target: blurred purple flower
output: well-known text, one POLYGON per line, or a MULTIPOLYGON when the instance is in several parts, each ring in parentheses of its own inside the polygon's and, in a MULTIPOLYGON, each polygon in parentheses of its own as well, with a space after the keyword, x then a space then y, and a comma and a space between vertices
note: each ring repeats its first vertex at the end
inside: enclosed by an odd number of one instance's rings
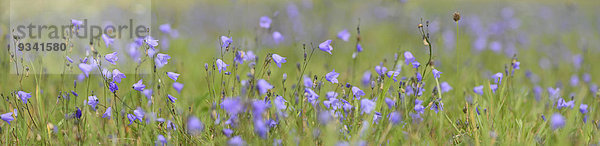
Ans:
POLYGON ((348 41, 351 36, 351 34, 347 31, 349 30, 345 29, 343 30, 339 32, 338 32, 337 36, 338 38, 344 40, 342 41, 348 42, 348 41))
POLYGON ((153 91, 152 89, 145 89, 141 92, 149 99, 147 100, 150 100, 152 95, 153 91))
POLYGON ((221 42, 222 46, 220 47, 224 48, 228 48, 230 44, 231 44, 233 40, 232 39, 227 37, 228 36, 221 36, 221 42))
POLYGON ((440 74, 443 73, 437 70, 438 69, 433 69, 432 71, 434 78, 437 78, 435 79, 440 78, 440 74))
POLYGON ((138 91, 143 91, 146 86, 142 83, 142 79, 140 79, 137 83, 133 84, 133 89, 134 89, 138 91))
POLYGON ((512 64, 513 69, 516 69, 514 70, 519 69, 520 69, 520 62, 514 62, 516 63, 512 64))
POLYGON ((349 112, 350 111, 354 108, 350 103, 343 99, 340 100, 343 102, 343 106, 342 106, 345 112, 349 112))
POLYGON ((303 80, 304 82, 304 86, 307 88, 311 88, 313 86, 313 82, 312 82, 311 78, 305 76, 303 80))
POLYGON ((332 41, 333 40, 327 40, 323 42, 324 43, 319 44, 319 49, 323 51, 328 52, 330 54, 332 54, 333 47, 330 45, 332 41))
POLYGON ((282 140, 280 139, 276 139, 274 138, 273 142, 273 146, 284 146, 282 144, 282 140))
POLYGON ((352 86, 352 92, 355 98, 359 98, 360 100, 360 97, 366 95, 365 92, 364 92, 360 89, 358 87, 354 86, 353 88, 352 86))
POLYGON ((549 96, 551 100, 554 100, 560 96, 560 88, 554 88, 556 89, 549 87, 547 89, 549 96))
POLYGON ((246 144, 246 143, 240 136, 236 136, 232 138, 227 142, 229 146, 245 146, 246 144))
POLYGON ((338 83, 338 79, 337 78, 339 75, 339 73, 336 73, 335 70, 334 68, 334 70, 326 74, 326 76, 325 76, 327 81, 331 81, 329 82, 336 84, 334 83, 338 83))
POLYGON ((475 50, 476 51, 483 51, 487 45, 487 35, 480 35, 482 36, 478 36, 475 40, 474 42, 473 40, 473 47, 475 50))
POLYGON ((83 63, 87 63, 88 62, 88 58, 86 57, 82 58, 80 58, 80 62, 83 63))
POLYGON ((76 106, 75 117, 78 119, 80 119, 82 115, 82 114, 81 110, 77 107, 76 106))
POLYGON ((143 118, 145 115, 145 111, 140 107, 138 107, 135 111, 134 109, 134 113, 137 121, 138 120, 141 122, 143 122, 143 118))
POLYGON ((439 102, 432 104, 430 110, 434 110, 437 115, 438 111, 442 111, 443 109, 443 104, 444 106, 443 102, 439 101, 439 102))
POLYGON ((363 50, 363 48, 359 42, 356 46, 357 52, 362 52, 363 50))
POLYGON ((362 99, 360 103, 361 103, 361 114, 364 113, 370 114, 375 108, 376 104, 374 101, 364 98, 365 99, 362 99))
POLYGON ((559 110, 563 108, 568 107, 572 109, 574 106, 574 101, 572 101, 566 102, 563 98, 559 98, 556 104, 557 109, 559 109, 559 110))
MULTIPOLYGON (((337 100, 334 96, 333 98, 328 98, 327 100, 323 101, 323 105, 328 109, 333 108, 333 110, 337 110, 341 105, 339 103, 338 98, 337 100)), ((334 91, 333 93, 335 93, 334 91)))
MULTIPOLYGON (((176 38, 180 35, 179 34, 178 30, 172 28, 170 24, 163 24, 159 26, 159 30, 164 33, 167 34, 169 34, 171 37, 176 38)), ((165 45, 163 46, 167 46, 169 45, 165 45)))
POLYGON ((575 73, 573 76, 572 74, 570 81, 570 85, 574 87, 578 85, 579 83, 579 79, 577 75, 575 73))
POLYGON ((587 83, 590 83, 591 81, 591 75, 588 73, 584 73, 582 76, 582 80, 587 83))
POLYGON ((495 93, 496 90, 497 92, 498 87, 499 86, 495 84, 491 84, 490 87, 493 93, 495 93))
POLYGON ((319 95, 313 91, 313 90, 309 88, 305 88, 305 90, 306 96, 308 100, 311 104, 315 105, 319 97, 319 95))
POLYGON ((275 43, 278 44, 284 41, 284 37, 280 32, 276 31, 272 33, 272 36, 275 43))
POLYGON ((102 38, 106 46, 106 48, 110 47, 108 46, 114 43, 114 39, 109 37, 108 35, 104 34, 103 33, 102 38))
POLYGON ((125 74, 124 74, 117 69, 114 69, 112 72, 112 78, 114 82, 121 83, 121 79, 126 78, 125 74))
POLYGON ((196 117, 194 116, 192 116, 188 118, 187 123, 187 127, 188 133, 195 135, 199 134, 204 130, 204 126, 202 122, 196 117))
POLYGON ((380 76, 385 74, 387 72, 387 68, 383 66, 383 63, 379 63, 381 64, 377 66, 376 65, 375 70, 380 76))
POLYGON ((272 22, 272 20, 267 16, 262 16, 259 21, 259 23, 260 27, 264 28, 269 29, 272 22))
POLYGON ((275 107, 279 110, 283 110, 287 108, 286 103, 287 101, 281 96, 277 96, 274 101, 275 107))
POLYGON ((269 129, 268 128, 266 125, 266 124, 263 120, 259 119, 258 119, 254 121, 254 130, 256 134, 260 136, 260 137, 264 139, 265 138, 267 137, 267 133, 269 129))
POLYGON ((172 29, 170 24, 166 23, 168 24, 163 24, 159 26, 159 30, 164 33, 167 34, 171 33, 172 29))
POLYGON ((592 95, 596 95, 596 94, 598 90, 598 85, 594 83, 591 83, 589 86, 590 92, 592 92, 592 95))
POLYGON ((268 91, 269 90, 273 88, 273 86, 266 81, 267 80, 261 79, 257 82, 257 87, 259 91, 259 92, 261 95, 267 93, 268 91))
POLYGON ((489 45, 490 50, 494 51, 496 53, 500 53, 502 50, 502 43, 501 43, 498 41, 494 41, 489 44, 490 46, 489 45))
POLYGON ((580 54, 576 54, 578 55, 574 55, 572 60, 573 62, 573 66, 574 64, 575 69, 579 69, 580 68, 582 63, 583 63, 583 59, 584 59, 582 55, 580 54))
POLYGON ((176 126, 171 120, 167 120, 166 123, 167 127, 166 125, 167 129, 169 129, 176 130, 176 126))
POLYGON ((473 88, 473 91, 478 94, 481 95, 483 95, 483 88, 485 88, 481 85, 482 86, 477 86, 473 88))
POLYGON ((167 54, 158 53, 156 57, 155 62, 158 68, 160 68, 167 64, 168 64, 168 60, 172 58, 167 54))
POLYGON ((113 76, 112 75, 112 74, 108 69, 104 68, 102 70, 103 77, 105 77, 107 79, 113 76))
POLYGON ((448 92, 453 89, 447 82, 443 82, 440 84, 441 92, 442 93, 444 93, 448 92))
POLYGON ((144 42, 150 46, 150 48, 154 49, 154 47, 158 46, 158 40, 156 40, 150 36, 147 36, 144 38, 144 42))
POLYGON ((535 86, 533 89, 535 99, 537 100, 535 101, 539 101, 541 99, 541 95, 543 91, 543 89, 539 86, 535 86))
POLYGON ((389 71, 388 73, 387 71, 387 76, 392 78, 394 81, 394 82, 398 82, 397 81, 396 77, 399 75, 399 72, 395 71, 389 71))
POLYGON ((156 55, 156 50, 154 48, 150 48, 148 49, 147 49, 146 53, 150 58, 154 58, 155 53, 156 55))
POLYGON ((228 137, 231 137, 231 134, 233 134, 233 130, 229 129, 224 129, 223 128, 222 133, 228 137))
POLYGON ((243 51, 237 51, 235 54, 235 56, 234 61, 238 63, 239 64, 243 64, 244 60, 244 56, 245 52, 243 51))
POLYGON ((32 97, 31 94, 23 91, 18 91, 17 94, 20 99, 21 99, 24 104, 27 104, 28 99, 32 97))
POLYGON ((255 100, 252 104, 252 113, 255 119, 262 119, 262 113, 269 108, 269 106, 265 101, 259 100, 255 100))
POLYGON ((373 116, 373 121, 375 124, 379 124, 379 120, 380 120, 382 116, 380 115, 383 115, 379 112, 375 112, 375 114, 373 116))
POLYGON ((345 141, 338 141, 338 143, 334 146, 350 146, 349 142, 345 141))
POLYGON ((115 91, 119 90, 118 85, 114 82, 109 82, 109 90, 114 93, 115 91))
POLYGON ((366 70, 363 74, 362 80, 362 84, 365 86, 369 84, 371 76, 371 72, 367 71, 366 70))
POLYGON ((119 57, 118 59, 117 52, 112 52, 114 53, 106 54, 105 57, 106 61, 107 61, 112 64, 115 65, 116 65, 116 61, 118 61, 119 57))
POLYGON ((70 57, 66 56, 65 56, 68 62, 69 61, 71 63, 73 63, 73 61, 70 57))
POLYGON ((277 65, 280 69, 281 68, 281 64, 286 62, 285 58, 286 60, 286 58, 281 56, 277 54, 273 54, 272 57, 274 61, 277 65))
POLYGON ((588 111, 588 105, 586 104, 581 104, 580 107, 579 111, 583 114, 586 114, 588 111))
POLYGON ((330 121, 331 117, 331 114, 326 110, 322 110, 324 111, 320 111, 318 117, 319 122, 322 124, 326 124, 330 121))
POLYGON ((135 123, 136 118, 133 114, 127 114, 127 117, 130 123, 127 125, 131 125, 134 121, 135 123))
POLYGON ((170 102, 171 101, 172 103, 176 103, 174 102, 178 99, 177 98, 169 94, 167 96, 170 102))
POLYGON ((178 82, 174 82, 172 85, 173 88, 179 93, 181 93, 181 91, 184 86, 184 84, 178 82))
POLYGON ((565 119, 562 115, 558 113, 554 113, 551 118, 551 125, 553 130, 554 130, 564 127, 566 123, 565 119))
POLYGON ((217 59, 216 62, 217 67, 219 71, 220 74, 221 72, 222 71, 226 71, 227 69, 227 67, 228 65, 224 63, 221 59, 217 59))
POLYGON ((6 122, 10 125, 10 122, 14 120, 14 117, 11 115, 14 113, 10 112, 8 113, 7 113, 0 115, 0 119, 1 119, 6 122))
POLYGON ((230 116, 234 116, 243 111, 244 109, 243 103, 239 97, 235 97, 237 98, 225 98, 221 104, 221 106, 230 116))
POLYGON ((256 55, 251 51, 247 51, 244 57, 244 61, 255 61, 256 57, 256 55))
POLYGON ((395 111, 389 114, 389 120, 392 124, 397 125, 395 124, 401 123, 399 122, 403 119, 402 118, 399 112, 395 111))
POLYGON ((411 62, 415 61, 415 59, 412 53, 408 51, 406 51, 405 53, 404 51, 404 56, 406 65, 409 65, 409 63, 413 63, 411 62))
POLYGON ((167 72, 167 74, 166 72, 167 76, 175 81, 177 81, 177 80, 180 75, 180 74, 172 72, 167 72))
POLYGON ((385 102, 390 110, 391 109, 395 106, 395 101, 393 101, 393 100, 389 98, 385 98, 385 102))
POLYGON ((420 67, 420 63, 418 61, 414 61, 410 64, 412 64, 412 67, 416 69, 416 68, 420 67))
POLYGON ((326 93, 326 97, 329 99, 332 98, 336 98, 338 95, 339 94, 333 91, 331 91, 326 93))
POLYGON ((157 137, 157 146, 160 141, 161 145, 165 146, 167 143, 167 142, 166 138, 162 135, 159 134, 157 137))
POLYGON ((415 103, 414 110, 419 114, 425 113, 424 112, 425 107, 421 104, 424 102, 418 99, 415 99, 415 103))
POLYGON ((102 117, 103 118, 111 119, 112 115, 112 107, 108 107, 105 111, 105 112, 102 117))
POLYGON ((76 97, 78 97, 78 95, 75 91, 71 91, 72 94, 76 97))
POLYGON ((73 19, 71 21, 72 25, 77 29, 75 30, 79 29, 80 26, 83 25, 84 22, 79 20, 73 19))
POLYGON ((452 30, 447 30, 443 32, 442 31, 442 35, 444 47, 450 50, 454 49, 456 45, 455 45, 456 40, 455 36, 456 36, 452 30))
POLYGON ((409 114, 413 121, 413 123, 418 123, 422 121, 423 121, 423 119, 420 115, 419 113, 411 113, 413 112, 409 113, 409 114))
POLYGON ((79 66, 80 70, 84 73, 86 77, 88 77, 90 72, 93 70, 93 67, 90 65, 83 63, 81 63, 77 66, 79 66))

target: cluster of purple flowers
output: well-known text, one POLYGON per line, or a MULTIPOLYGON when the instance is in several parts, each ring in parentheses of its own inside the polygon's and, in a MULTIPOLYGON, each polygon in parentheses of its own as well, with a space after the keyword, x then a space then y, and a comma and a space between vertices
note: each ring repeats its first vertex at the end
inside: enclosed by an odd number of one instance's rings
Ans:
MULTIPOLYGON (((110 90, 109 98, 93 92, 84 96, 84 103, 77 106, 75 112, 67 114, 66 117, 81 120, 102 114, 101 120, 109 121, 125 119, 127 126, 138 126, 156 122, 160 131, 155 133, 156 145, 167 145, 172 134, 184 133, 194 138, 205 138, 204 131, 216 132, 209 136, 223 134, 228 145, 247 145, 243 138, 253 142, 252 135, 267 140, 284 123, 289 125, 289 117, 300 118, 302 127, 335 126, 340 126, 339 134, 349 137, 350 130, 358 130, 357 145, 367 145, 363 140, 365 131, 380 129, 372 126, 387 124, 405 129, 414 127, 405 127, 407 123, 426 125, 436 113, 451 120, 444 110, 444 100, 448 109, 455 109, 456 105, 447 102, 461 97, 441 95, 467 90, 463 94, 469 107, 464 107, 464 113, 473 109, 478 117, 487 114, 487 104, 496 98, 509 98, 515 90, 512 81, 518 78, 521 62, 516 61, 516 55, 503 72, 485 72, 484 81, 455 87, 461 89, 457 91, 446 80, 452 74, 451 70, 440 65, 444 63, 429 56, 429 60, 422 60, 422 65, 415 55, 421 55, 421 51, 405 51, 395 54, 394 60, 377 60, 378 64, 371 64, 361 76, 341 69, 326 63, 324 72, 305 71, 310 60, 305 51, 304 62, 295 64, 298 70, 297 79, 291 76, 289 80, 298 80, 292 83, 288 82, 290 62, 297 58, 285 52, 254 50, 258 53, 267 54, 262 62, 252 50, 241 50, 240 43, 231 36, 222 36, 218 38, 221 56, 205 64, 208 93, 201 99, 212 106, 201 110, 210 111, 197 113, 195 107, 190 106, 188 110, 182 110, 178 105, 189 100, 186 90, 183 90, 187 75, 180 76, 186 70, 174 70, 166 65, 174 65, 178 58, 166 54, 170 39, 177 38, 180 33, 169 24, 163 24, 158 27, 162 35, 160 41, 150 36, 138 38, 129 45, 128 55, 140 64, 147 59, 153 67, 153 78, 149 79, 142 75, 127 75, 116 66, 124 61, 119 51, 110 51, 102 57, 90 56, 80 58, 77 64, 67 55, 67 63, 74 63, 81 72, 78 76, 79 80, 90 79, 97 73, 102 76, 102 87, 110 90), (124 100, 142 96, 147 98, 148 106, 141 105, 129 106, 124 100), (158 112, 148 107, 156 102, 155 97, 159 97, 161 102, 157 105, 167 105, 158 108, 158 112), (358 75, 360 84, 354 84, 352 79, 347 79, 358 75), (131 85, 131 89, 118 88, 124 84, 131 85), (126 98, 118 97, 127 91, 131 91, 126 98), (141 59, 138 49, 142 48, 145 53, 141 59), (240 131, 251 128, 251 135, 240 131), (278 83, 279 76, 273 74, 282 74, 283 79, 278 83), (248 68, 240 68, 245 62, 248 68), (211 117, 203 117, 196 114, 209 115, 211 117)), ((552 130, 558 130, 572 125, 570 118, 580 117, 586 124, 594 106, 586 104, 579 98, 574 98, 580 93, 570 93, 570 96, 565 96, 570 89, 585 85, 595 94, 599 88, 591 80, 591 74, 578 72, 571 74, 566 86, 561 82, 544 90, 539 78, 529 70, 525 75, 531 82, 533 86, 531 95, 539 102, 548 100, 549 119, 542 115, 542 119, 548 123, 552 130), (576 107, 576 101, 579 106, 577 115, 566 113, 576 107)), ((486 48, 497 53, 503 51, 514 54, 514 42, 504 40, 503 34, 518 27, 518 19, 514 18, 511 9, 503 9, 501 15, 505 23, 490 24, 490 28, 483 28, 476 17, 471 18, 468 28, 481 33, 476 35, 472 45, 474 50, 481 51, 486 48)), ((337 39, 319 38, 320 42, 314 49, 319 49, 322 57, 331 58, 336 57, 332 44, 342 52, 342 44, 351 41, 352 34, 346 28, 336 33, 337 39)), ((285 42, 284 31, 276 31, 280 26, 278 14, 271 16, 263 16, 258 19, 258 30, 272 39, 276 45, 285 42)), ((37 98, 31 99, 32 95, 24 91, 11 92, 11 96, 17 96, 17 106, 28 105, 37 98)), ((580 70, 590 70, 583 66, 583 54, 570 55, 573 68, 580 70)), ((19 109, 15 108, 11 112, 0 114, 0 119, 10 124, 17 119, 19 109)), ((104 33, 101 38, 104 44, 102 49, 116 49, 115 39, 104 33)), ((450 122, 454 128, 464 128, 464 125, 479 124, 468 117, 466 121, 450 122)), ((356 36, 356 50, 351 59, 356 59, 357 54, 364 51, 360 41, 360 31, 356 36)), ((454 32, 448 31, 443 34, 444 40, 455 40, 454 32)), ((74 19, 70 22, 77 30, 84 22, 74 19)), ((313 137, 319 137, 322 129, 311 129, 313 137)), ((74 86, 69 95, 79 96, 74 86)), ((280 145, 283 140, 273 139, 273 145, 280 145)), ((429 31, 423 41, 429 46, 429 31)), ((497 138, 496 131, 489 131, 491 137, 497 138)), ((340 141, 337 145, 350 145, 345 141, 340 141)), ((514 110, 503 106, 503 110, 514 110)), ((515 101, 505 101, 509 104, 515 101)), ((540 68, 547 68, 545 64, 540 68)))

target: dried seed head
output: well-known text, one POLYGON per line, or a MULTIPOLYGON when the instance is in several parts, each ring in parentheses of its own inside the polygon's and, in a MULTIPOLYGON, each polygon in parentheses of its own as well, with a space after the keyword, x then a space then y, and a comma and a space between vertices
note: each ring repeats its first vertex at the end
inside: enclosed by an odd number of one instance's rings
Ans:
POLYGON ((453 15, 453 19, 456 23, 457 22, 459 21, 461 17, 459 12, 454 12, 453 15))

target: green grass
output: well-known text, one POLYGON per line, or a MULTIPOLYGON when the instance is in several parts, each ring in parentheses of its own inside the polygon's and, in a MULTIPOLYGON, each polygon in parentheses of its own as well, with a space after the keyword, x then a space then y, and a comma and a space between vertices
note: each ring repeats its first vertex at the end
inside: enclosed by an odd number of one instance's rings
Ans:
MULTIPOLYGON (((250 47, 258 57, 255 68, 250 68, 247 62, 234 68, 232 48, 222 54, 213 43, 202 43, 199 48, 190 44, 197 40, 192 37, 172 40, 169 51, 160 51, 173 57, 166 66, 148 74, 130 74, 118 84, 120 89, 114 94, 110 92, 100 74, 94 74, 73 86, 73 82, 81 71, 74 63, 69 66, 51 66, 66 69, 64 74, 46 74, 42 71, 50 66, 36 66, 34 62, 20 61, 19 56, 11 59, 11 52, 0 51, 0 91, 2 99, 0 103, 0 113, 7 113, 17 109, 19 113, 11 124, 0 122, 0 140, 1 144, 37 145, 153 145, 160 133, 167 138, 169 145, 226 145, 229 139, 221 132, 225 127, 234 130, 233 136, 241 136, 248 145, 271 145, 275 139, 280 139, 284 145, 333 145, 345 140, 353 144, 364 141, 369 145, 584 145, 598 144, 599 135, 598 127, 600 98, 589 91, 590 84, 581 81, 575 87, 568 85, 571 75, 592 74, 592 83, 600 83, 600 70, 595 63, 600 62, 599 52, 591 48, 585 51, 579 48, 578 40, 585 38, 578 33, 570 32, 557 37, 532 34, 529 46, 519 46, 517 57, 522 66, 511 76, 505 74, 501 84, 494 93, 489 87, 493 82, 489 76, 510 66, 512 59, 501 53, 497 54, 488 49, 482 52, 471 52, 474 37, 466 33, 466 27, 460 27, 456 49, 447 51, 439 33, 432 37, 433 60, 437 69, 443 72, 438 80, 434 79, 429 67, 424 75, 425 90, 422 96, 409 96, 402 92, 406 88, 386 76, 378 81, 374 67, 381 63, 391 71, 395 64, 402 64, 398 79, 414 77, 415 71, 422 73, 429 56, 428 48, 424 46, 417 29, 395 29, 396 25, 392 23, 361 22, 361 44, 365 50, 353 59, 356 33, 353 24, 348 27, 353 35, 350 42, 334 39, 332 55, 319 50, 316 46, 324 40, 292 42, 287 44, 274 46, 247 47, 239 38, 254 38, 259 32, 248 30, 230 33, 234 40, 233 46, 240 46, 245 51, 250 47), (279 117, 279 123, 268 131, 267 138, 262 138, 254 132, 254 126, 251 100, 268 98, 272 100, 279 94, 287 100, 287 117, 279 117), (324 108, 325 93, 335 91, 355 107, 342 122, 335 120, 326 124, 319 123, 318 114, 324 108), (229 117, 225 111, 219 108, 220 99, 226 97, 241 97, 245 103, 247 112, 238 115, 236 129, 224 123, 229 117), (367 94, 361 98, 374 99, 377 104, 375 109, 383 115, 378 124, 373 124, 373 114, 360 114, 360 101, 352 98, 351 89, 345 87, 347 83, 359 87, 367 94), (130 124, 125 114, 132 113, 136 107, 141 107, 147 112, 174 122, 177 130, 169 130, 164 123, 155 122, 130 124), (569 60, 537 47, 551 45, 558 40, 572 54, 583 54, 584 59, 581 70, 576 69, 569 60), (574 109, 556 109, 545 88, 555 87, 558 82, 562 82, 561 97, 568 101, 570 93, 575 93, 572 98, 575 102, 574 109), (321 85, 313 89, 319 96, 319 107, 310 106, 305 96, 301 81, 303 74, 311 78, 316 76, 321 85), (247 80, 253 85, 258 79, 264 79, 274 86, 267 95, 259 95, 255 88, 242 87, 240 80, 247 80), (204 124, 204 131, 197 135, 187 134, 187 119, 191 116, 198 117, 204 124), (409 113, 414 112, 414 98, 425 101, 426 111, 421 115, 423 122, 414 122, 409 113), (140 79, 154 92, 151 106, 143 94, 130 87, 140 79), (564 127, 553 130, 550 121, 541 120, 542 114, 549 120, 554 113, 559 113, 567 119, 564 127), (417 71, 405 63, 401 54, 409 50, 422 65, 417 71), (174 81, 164 74, 170 71, 182 74, 177 81, 185 85, 180 94, 170 86, 174 81), (224 59, 232 75, 223 75, 211 67, 216 59, 224 59), (376 88, 361 85, 361 77, 365 71, 370 71, 376 83, 376 88), (437 113, 428 108, 434 97, 443 97, 444 109, 437 113), (448 82, 454 89, 440 95, 431 92, 440 82, 448 82), (274 53, 286 57, 288 61, 279 68, 267 56, 274 53), (334 69, 340 74, 338 85, 324 80, 325 74, 334 69), (401 113, 403 123, 396 125, 389 123, 387 115, 394 111, 401 113), (83 102, 91 95, 96 95, 100 102, 96 112, 83 102), (23 91, 33 94, 26 105, 14 95, 18 91, 23 91), (589 105, 587 124, 582 121, 584 114, 579 112, 580 103, 589 105), (83 111, 81 119, 65 118, 65 114, 73 114, 77 106, 83 111), (14 69, 15 58, 19 64, 26 64, 29 69, 19 68, 20 74, 11 74, 9 70, 14 69), (544 89, 540 101, 535 101, 533 89, 537 85, 544 89), (541 68, 539 64, 544 57, 555 63, 548 69, 541 68), (389 110, 383 101, 387 97, 396 101, 396 107, 389 110), (101 118, 107 106, 113 107, 112 119, 101 118), (533 83, 526 76, 526 71, 530 71, 539 77, 539 83, 533 83), (484 85, 484 95, 474 94, 473 87, 484 85), (70 96, 69 100, 56 97, 68 94, 73 90, 78 93, 79 97, 70 96), (179 99, 173 103, 167 101, 167 93, 179 99), (221 120, 219 124, 214 124, 217 113, 221 120), (205 70, 204 63, 209 63, 209 69, 205 70), (310 57, 304 61, 304 52, 310 57), (399 92, 405 96, 403 101, 399 96, 399 92), (287 74, 287 80, 283 80, 283 74, 287 74), (247 77, 248 72, 255 78, 247 77), (476 106, 481 114, 477 114, 476 106)), ((265 120, 277 117, 279 112, 272 106, 263 115, 265 120)), ((102 56, 113 51, 97 43, 95 46, 102 56)), ((328 38, 335 38, 336 32, 326 32, 328 38)), ((141 65, 148 66, 152 64, 151 59, 141 65)), ((55 52, 66 56, 70 52, 55 52)), ((586 39, 597 40, 597 35, 586 39)), ((0 45, 6 46, 5 38, 0 45)))

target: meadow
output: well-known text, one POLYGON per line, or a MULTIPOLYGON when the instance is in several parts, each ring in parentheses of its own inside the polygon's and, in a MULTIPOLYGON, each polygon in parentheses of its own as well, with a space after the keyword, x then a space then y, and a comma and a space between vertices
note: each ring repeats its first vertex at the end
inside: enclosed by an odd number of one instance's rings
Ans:
MULTIPOLYGON (((458 1, 418 1, 406 0, 365 2, 328 0, 322 1, 183 1, 174 2, 152 1, 152 25, 149 36, 127 42, 104 35, 89 43, 78 43, 65 40, 69 45, 66 51, 49 52, 61 58, 54 60, 32 60, 11 47, 28 40, 13 41, 9 25, 5 23, 7 12, 0 13, 3 21, 0 25, 0 45, 7 48, 0 52, 0 141, 1 145, 341 145, 600 145, 600 95, 598 88, 600 69, 595 63, 600 62, 600 3, 593 1, 504 1, 500 2, 458 1), (39 65, 43 61, 59 62, 56 66, 39 65)), ((76 29, 81 19, 71 18, 71 29, 76 29)))

